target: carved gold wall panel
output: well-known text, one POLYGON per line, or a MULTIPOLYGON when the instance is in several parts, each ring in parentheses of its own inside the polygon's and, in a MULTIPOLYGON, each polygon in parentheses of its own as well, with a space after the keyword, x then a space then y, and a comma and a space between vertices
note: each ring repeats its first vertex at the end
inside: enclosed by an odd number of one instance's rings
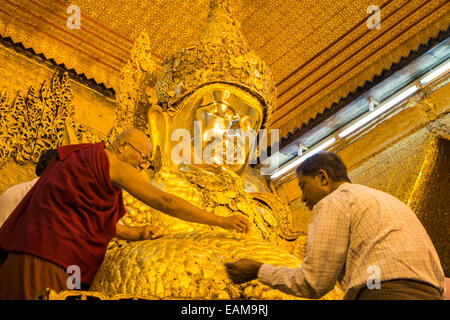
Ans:
POLYGON ((16 97, 13 104, 8 105, 8 93, 4 90, 0 96, 0 165, 3 165, 12 156, 18 163, 23 164, 29 161, 37 162, 42 150, 54 148, 61 144, 67 118, 73 115, 73 107, 71 103, 72 95, 70 88, 67 74, 62 75, 55 75, 51 80, 45 82, 38 93, 32 86, 25 97, 20 94, 16 97))

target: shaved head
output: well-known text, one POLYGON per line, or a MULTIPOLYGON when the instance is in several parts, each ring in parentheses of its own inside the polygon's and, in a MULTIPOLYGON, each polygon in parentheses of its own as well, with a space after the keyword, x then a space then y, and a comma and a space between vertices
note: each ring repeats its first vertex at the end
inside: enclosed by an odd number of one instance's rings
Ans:
POLYGON ((133 128, 125 131, 119 135, 116 139, 114 143, 117 142, 128 142, 136 146, 141 151, 150 155, 152 154, 152 146, 150 141, 146 134, 138 129, 133 128))

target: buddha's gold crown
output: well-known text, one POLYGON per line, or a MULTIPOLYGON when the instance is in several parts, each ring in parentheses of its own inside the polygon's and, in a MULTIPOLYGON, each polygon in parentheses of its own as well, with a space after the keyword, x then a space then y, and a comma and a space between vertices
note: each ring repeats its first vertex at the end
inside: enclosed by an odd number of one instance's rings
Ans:
POLYGON ((239 22, 231 16, 230 0, 210 0, 210 12, 207 20, 207 24, 194 44, 165 59, 162 65, 162 71, 156 85, 156 92, 159 102, 166 111, 173 114, 179 111, 182 107, 181 101, 199 88, 212 83, 227 83, 243 89, 258 98, 261 102, 264 114, 262 128, 268 123, 276 97, 276 88, 268 66, 257 56, 251 51, 241 33, 239 22))

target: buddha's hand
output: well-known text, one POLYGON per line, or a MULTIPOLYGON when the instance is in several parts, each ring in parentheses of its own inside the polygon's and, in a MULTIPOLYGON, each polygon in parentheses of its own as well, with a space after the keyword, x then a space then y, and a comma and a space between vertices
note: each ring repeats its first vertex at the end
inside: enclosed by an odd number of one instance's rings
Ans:
POLYGON ((244 258, 236 261, 235 262, 225 263, 226 270, 229 277, 235 284, 239 284, 247 282, 252 280, 257 279, 259 270, 262 264, 263 263, 253 260, 244 258))
POLYGON ((235 230, 242 233, 246 233, 249 231, 250 227, 250 223, 245 217, 238 215, 234 215, 227 217, 223 217, 223 221, 221 225, 220 226, 225 229, 234 230, 235 230))

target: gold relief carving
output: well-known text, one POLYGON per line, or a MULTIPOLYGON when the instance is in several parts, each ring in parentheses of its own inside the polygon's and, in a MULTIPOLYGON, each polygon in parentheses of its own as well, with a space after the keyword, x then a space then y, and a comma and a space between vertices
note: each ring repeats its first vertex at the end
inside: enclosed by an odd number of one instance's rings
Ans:
POLYGON ((68 135, 68 140, 66 144, 91 143, 103 142, 107 146, 113 142, 115 136, 110 133, 106 135, 92 128, 82 125, 72 118, 68 118, 66 122, 66 131, 68 135))
POLYGON ((274 226, 279 225, 279 237, 285 240, 290 241, 296 240, 300 236, 305 236, 305 233, 294 230, 293 229, 294 222, 292 221, 293 217, 291 210, 288 205, 284 202, 277 196, 273 194, 269 193, 251 193, 252 197, 256 200, 263 203, 266 207, 271 208, 262 214, 267 223, 274 226))
POLYGON ((12 136, 8 134, 4 134, 4 131, 6 131, 6 128, 4 129, 9 119, 7 119, 11 109, 11 107, 8 103, 9 95, 7 91, 2 91, 0 94, 0 152, 0 165, 4 164, 9 157, 12 151, 12 136))
POLYGON ((107 145, 112 142, 113 138, 111 134, 105 135, 92 128, 88 128, 74 120, 74 111, 72 103, 72 93, 67 73, 54 75, 50 81, 45 81, 38 95, 32 86, 25 97, 19 93, 12 104, 8 105, 9 95, 5 90, 0 93, 0 167, 11 157, 19 164, 24 164, 31 161, 36 164, 42 151, 66 144, 88 143, 103 142, 107 145))
POLYGON ((127 64, 122 68, 116 91, 116 98, 118 106, 116 110, 116 120, 110 134, 113 138, 125 130, 132 127, 137 128, 143 131, 148 135, 150 135, 148 124, 148 112, 151 106, 156 104, 156 97, 154 93, 154 87, 156 79, 156 66, 152 58, 151 53, 150 39, 146 32, 142 32, 135 41, 127 64))
MULTIPOLYGON (((414 95, 408 100, 407 104, 409 108, 417 108, 418 112, 422 118, 425 122, 430 133, 431 134, 437 135, 441 134, 445 135, 445 132, 448 132, 449 130, 448 126, 443 122, 438 117, 437 107, 435 102, 433 102, 429 95, 432 91, 428 90, 428 91, 421 90, 415 95, 414 95)), ((434 87, 440 84, 435 84, 434 87)))
POLYGON ((23 97, 19 92, 12 105, 8 106, 8 93, 2 92, 0 96, 0 106, 1 110, 0 119, 0 165, 3 165, 8 158, 13 157, 18 164, 23 164, 29 161, 37 162, 41 152, 46 149, 55 148, 61 144, 65 130, 65 122, 67 118, 73 115, 72 94, 67 73, 60 75, 56 73, 50 81, 45 81, 38 95, 33 87, 30 88, 26 97, 23 97))
POLYGON ((421 90, 416 94, 409 98, 407 102, 407 107, 412 108, 417 108, 419 113, 425 121, 427 123, 432 121, 436 119, 437 113, 436 106, 427 95, 426 91, 421 90))
POLYGON ((427 97, 425 97, 421 99, 421 100, 418 104, 419 112, 426 122, 430 122, 436 119, 437 115, 436 109, 436 105, 427 97))

